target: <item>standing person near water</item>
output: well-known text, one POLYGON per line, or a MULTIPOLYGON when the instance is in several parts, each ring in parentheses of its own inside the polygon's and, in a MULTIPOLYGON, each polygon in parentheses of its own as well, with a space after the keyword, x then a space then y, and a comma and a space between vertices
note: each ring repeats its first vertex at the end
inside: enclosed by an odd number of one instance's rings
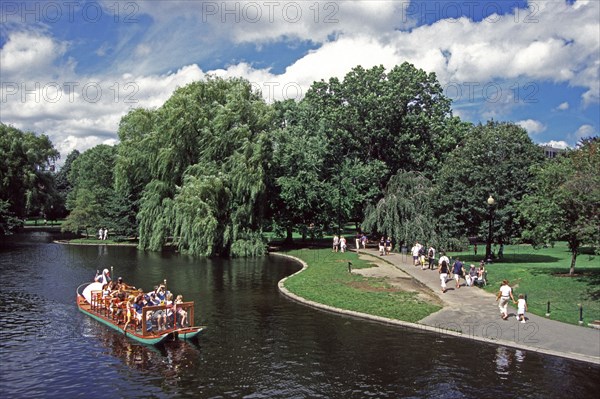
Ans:
POLYGON ((502 320, 508 320, 508 311, 507 309, 509 300, 515 301, 513 296, 512 289, 509 284, 508 280, 504 279, 499 291, 496 297, 496 301, 500 300, 499 304, 499 308, 501 313, 502 320))

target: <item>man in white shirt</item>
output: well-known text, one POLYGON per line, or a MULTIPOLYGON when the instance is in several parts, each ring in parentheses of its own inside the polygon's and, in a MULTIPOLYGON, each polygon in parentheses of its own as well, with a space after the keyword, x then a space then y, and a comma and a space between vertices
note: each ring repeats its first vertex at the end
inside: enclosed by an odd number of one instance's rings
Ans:
POLYGON ((512 294, 512 289, 509 285, 508 280, 503 280, 502 284, 498 293, 497 292, 497 297, 496 301, 500 300, 499 307, 501 314, 502 319, 507 320, 508 318, 508 309, 507 311, 508 301, 511 300, 514 302, 513 292, 512 294))

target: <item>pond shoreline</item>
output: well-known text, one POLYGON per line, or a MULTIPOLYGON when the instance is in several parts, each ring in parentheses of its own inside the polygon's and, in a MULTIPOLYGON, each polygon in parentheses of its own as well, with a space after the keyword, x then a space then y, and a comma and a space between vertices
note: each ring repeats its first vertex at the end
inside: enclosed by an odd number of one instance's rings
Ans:
MULTIPOLYGON (((284 285, 287 280, 303 272, 309 267, 308 263, 292 255, 273 252, 269 255, 286 257, 302 264, 301 270, 279 281, 278 286, 280 292, 290 299, 316 309, 400 327, 463 338, 494 345, 499 345, 596 364, 600 366, 600 331, 592 328, 580 327, 538 317, 534 315, 528 315, 529 322, 524 328, 519 324, 515 325, 523 330, 520 336, 514 333, 514 312, 510 320, 505 323, 499 322, 494 295, 472 287, 463 287, 466 289, 449 291, 453 294, 466 291, 478 294, 475 298, 474 302, 486 301, 486 313, 482 314, 481 308, 470 303, 460 306, 466 297, 461 297, 461 301, 449 303, 447 299, 451 294, 439 295, 445 305, 442 309, 416 323, 394 319, 338 308, 309 300, 289 291, 284 285), (570 337, 569 342, 577 341, 576 347, 565 343, 565 333, 570 337), (525 327, 538 328, 533 335, 525 327)), ((431 288, 431 278, 434 273, 424 272, 419 275, 430 277, 428 282, 418 278, 419 274, 409 273, 412 277, 431 288)), ((386 260, 398 268, 405 269, 397 265, 403 263, 399 256, 392 256, 393 261, 386 260)), ((437 285, 439 281, 438 276, 433 276, 437 285)), ((370 255, 377 257, 377 253, 373 251, 370 255)), ((407 270, 420 269, 409 266, 407 270)))

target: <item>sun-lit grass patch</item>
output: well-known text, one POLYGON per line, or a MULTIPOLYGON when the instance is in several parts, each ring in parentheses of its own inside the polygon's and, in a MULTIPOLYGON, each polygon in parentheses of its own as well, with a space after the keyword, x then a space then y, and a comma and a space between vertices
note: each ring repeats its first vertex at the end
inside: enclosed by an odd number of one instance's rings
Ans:
POLYGON ((334 253, 329 249, 293 250, 287 253, 305 261, 309 266, 307 270, 288 279, 285 283, 286 288, 297 295, 312 301, 340 308, 404 321, 415 322, 440 309, 438 305, 426 302, 419 298, 417 292, 407 292, 392 288, 384 279, 365 277, 348 272, 348 261, 352 268, 360 268, 371 267, 368 261, 359 259, 355 253, 334 253))
MULTIPOLYGON (((491 292, 497 291, 503 279, 508 279, 516 294, 522 293, 527 295, 529 312, 539 315, 544 316, 547 310, 548 301, 550 301, 550 318, 568 323, 577 324, 579 320, 579 303, 583 308, 583 317, 586 324, 595 320, 600 320, 600 256, 594 255, 592 250, 586 249, 578 256, 575 271, 576 275, 572 278, 568 276, 571 258, 566 243, 562 242, 552 247, 535 250, 531 245, 515 245, 505 246, 504 258, 495 262, 487 267, 488 273, 488 285, 485 289, 491 292)), ((452 256, 460 256, 466 264, 473 263, 477 265, 482 258, 481 254, 476 257, 471 252, 451 253, 452 256)), ((480 251, 485 249, 481 246, 480 251)))

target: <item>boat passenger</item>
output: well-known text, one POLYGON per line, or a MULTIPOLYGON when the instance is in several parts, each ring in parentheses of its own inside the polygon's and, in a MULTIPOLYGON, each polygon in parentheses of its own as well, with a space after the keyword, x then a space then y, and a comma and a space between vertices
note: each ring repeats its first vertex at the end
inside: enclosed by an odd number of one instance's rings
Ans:
MULTIPOLYGON (((166 324, 167 320, 166 309, 160 309, 152 312, 152 320, 156 322, 158 331, 166 330, 166 324)), ((153 291, 150 295, 151 300, 150 303, 151 306, 160 306, 162 303, 164 306, 164 301, 161 301, 153 291)))
POLYGON ((132 295, 130 295, 125 303, 126 307, 126 321, 123 329, 126 331, 129 324, 132 320, 134 320, 135 315, 134 317, 135 310, 133 306, 134 304, 135 297, 132 295))
MULTIPOLYGON (((177 307, 176 314, 177 312, 177 316, 180 321, 180 327, 184 327, 188 325, 188 323, 187 319, 188 315, 187 311, 185 311, 183 307, 177 307)), ((183 297, 180 293, 180 295, 178 295, 175 301, 176 305, 184 303, 183 302, 183 297)))
POLYGON ((174 322, 173 300, 173 294, 169 292, 166 295, 166 299, 165 303, 166 309, 166 328, 170 328, 168 327, 171 326, 175 327, 174 322))

